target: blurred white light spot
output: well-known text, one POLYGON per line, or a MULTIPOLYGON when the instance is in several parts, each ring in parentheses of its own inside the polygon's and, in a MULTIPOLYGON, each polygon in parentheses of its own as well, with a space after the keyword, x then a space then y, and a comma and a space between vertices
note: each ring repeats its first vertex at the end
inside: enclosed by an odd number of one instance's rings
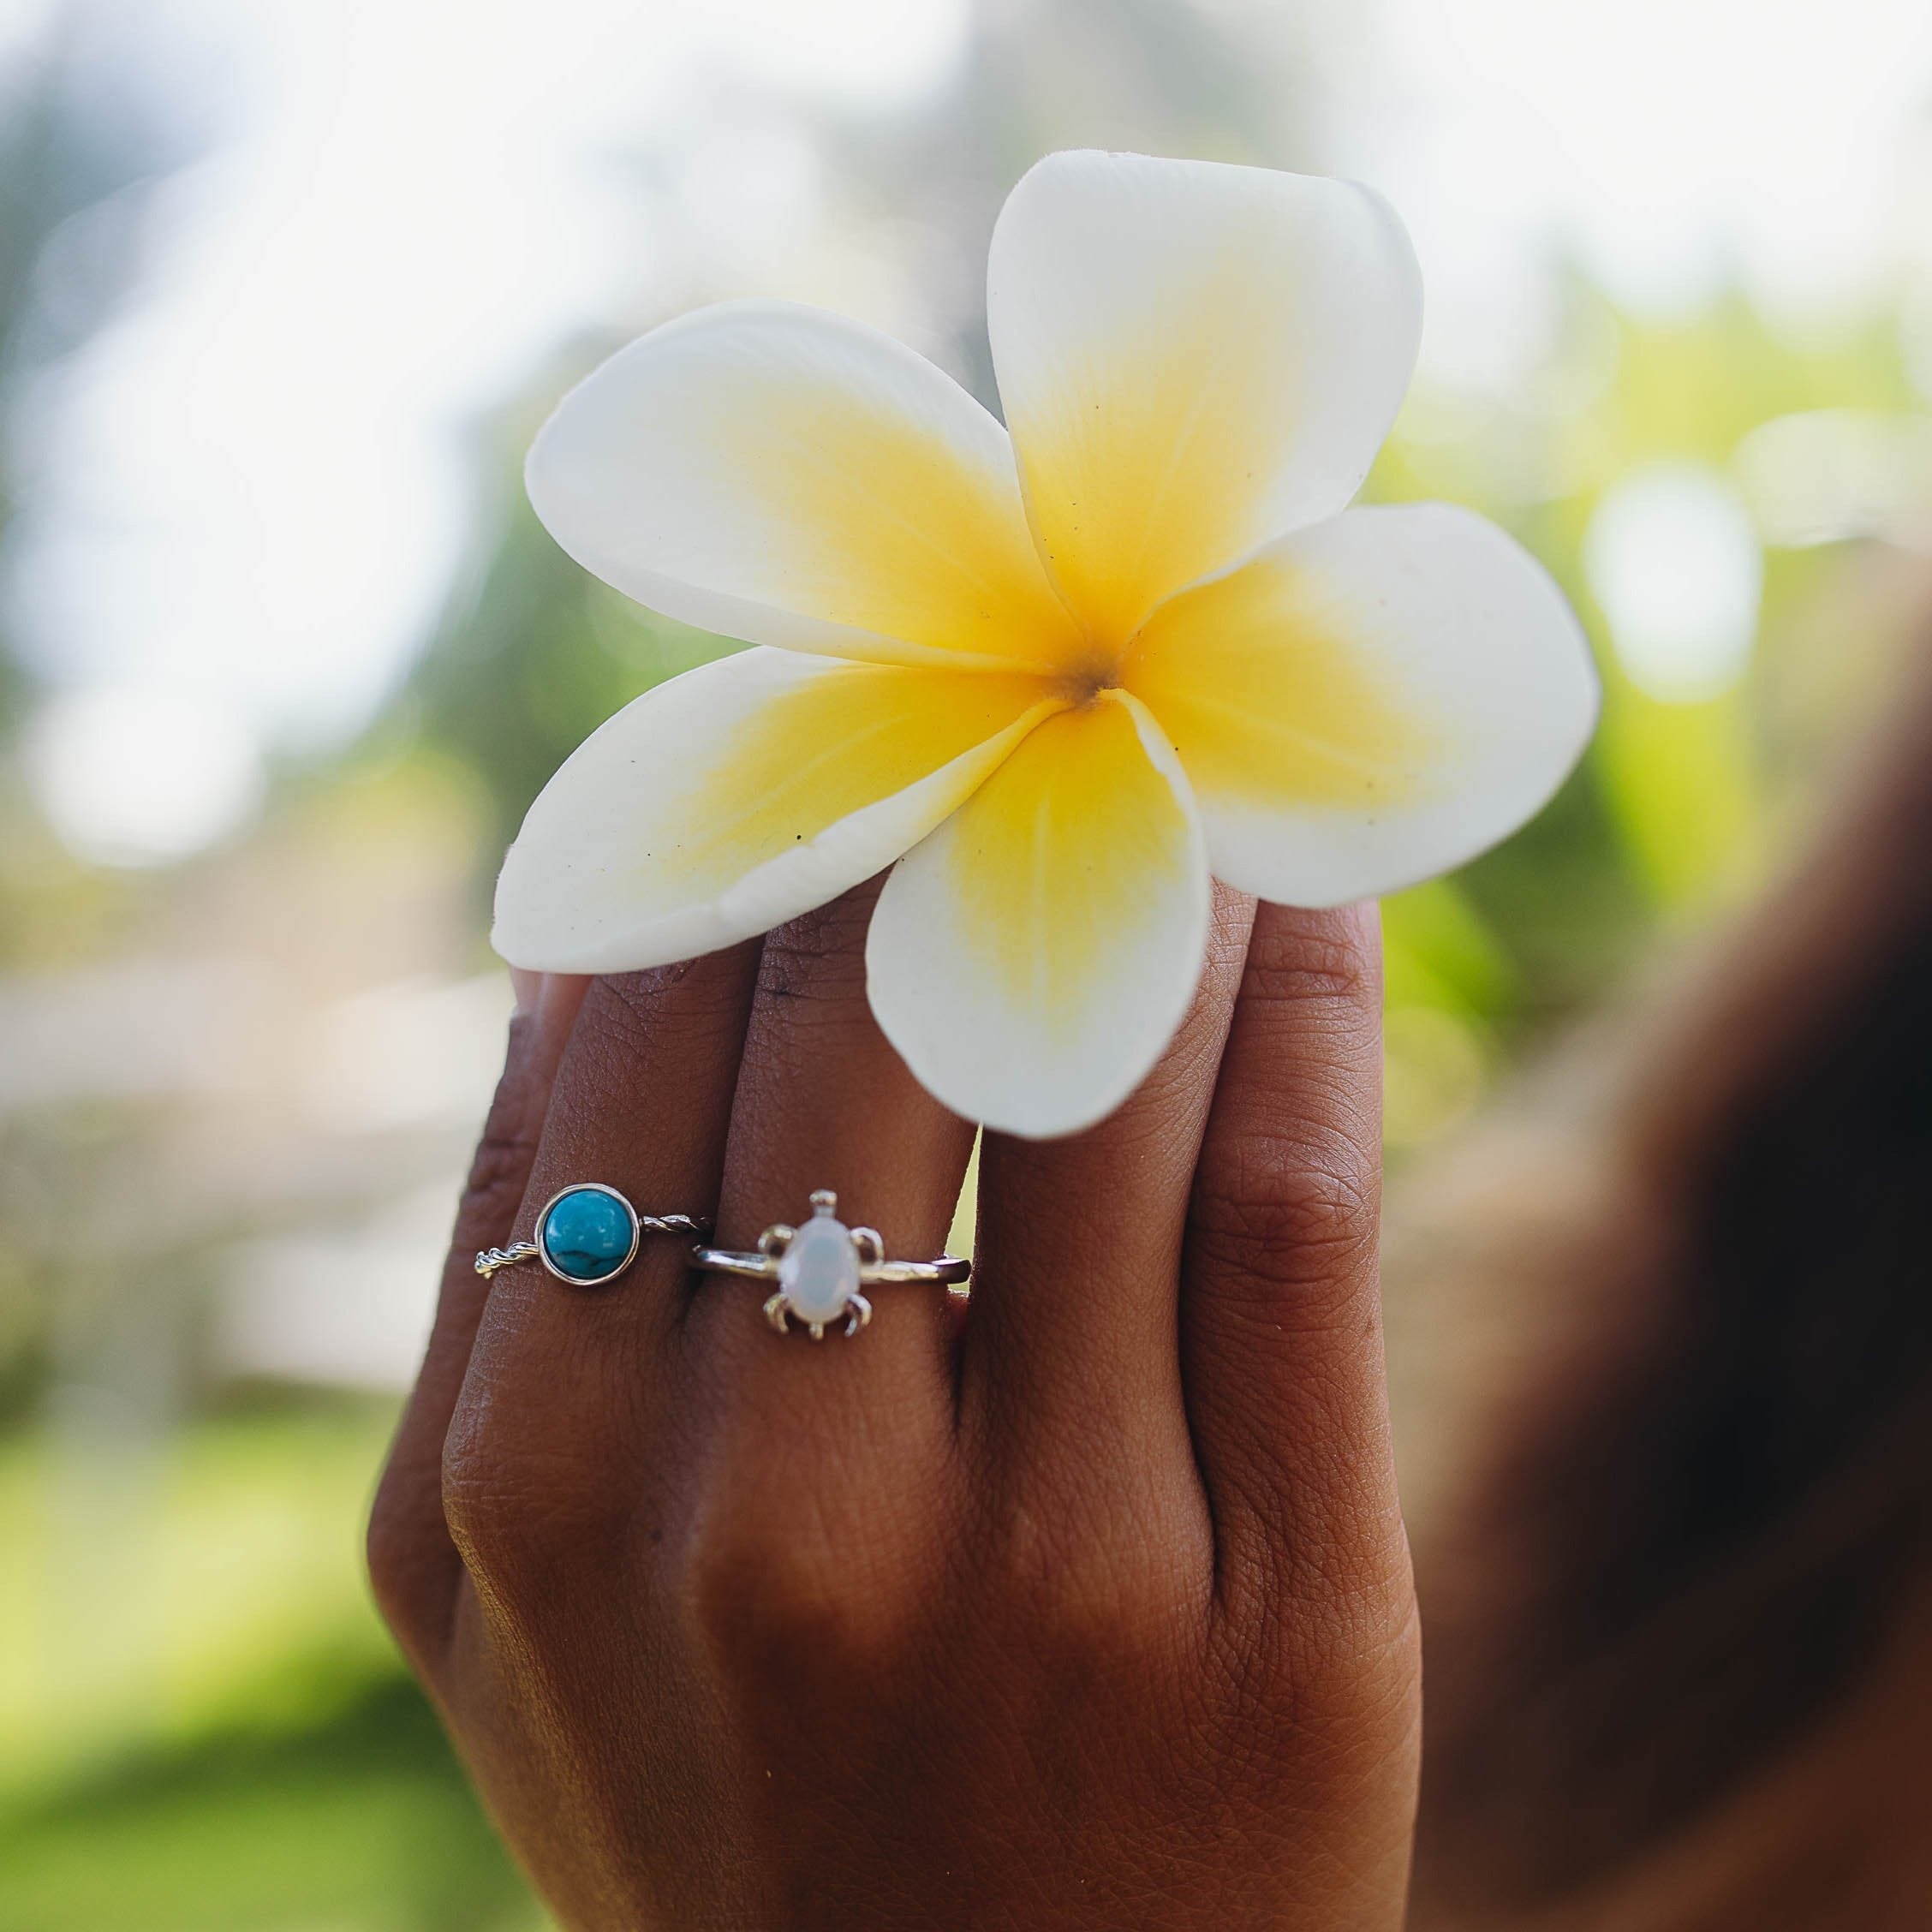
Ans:
POLYGON ((412 980, 381 986, 335 1005, 316 1020, 301 1094, 309 1117, 325 1131, 356 1136, 439 1125, 468 1126, 482 1118, 495 1082, 512 1000, 510 984, 499 970, 450 985, 412 980))
POLYGON ((252 730, 230 707, 150 685, 128 684, 75 691, 53 700, 36 719, 28 746, 27 766, 37 801, 58 837, 78 856, 96 863, 138 866, 166 863, 201 850, 240 824, 259 802, 264 781, 259 751, 252 730))
POLYGON ((213 1344, 220 1363, 232 1374, 265 1375, 311 1383, 384 1389, 407 1389, 420 1361, 433 1315, 436 1287, 447 1244, 450 1205, 457 1184, 454 1176, 438 1178, 355 1225, 243 1243, 230 1252, 220 1291, 213 1344))
POLYGON ((1734 455, 1732 468, 1765 540, 1779 546, 1800 547, 1873 535, 1908 546, 1923 546, 1932 522, 1932 416, 1834 408, 1794 414, 1765 422, 1743 439, 1734 455))
POLYGON ((1756 631, 1763 561, 1753 524, 1739 498, 1719 474, 1700 465, 1661 464, 1628 478, 1601 502, 1585 536, 1583 563, 1591 590, 1607 616, 1619 661, 1638 689, 1663 701, 1690 702, 1714 696, 1736 682, 1747 664, 1756 631))

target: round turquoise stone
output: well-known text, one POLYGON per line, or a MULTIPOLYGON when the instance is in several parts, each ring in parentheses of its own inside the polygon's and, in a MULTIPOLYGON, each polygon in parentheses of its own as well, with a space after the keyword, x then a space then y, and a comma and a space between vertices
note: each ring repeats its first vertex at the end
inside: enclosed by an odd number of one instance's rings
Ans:
POLYGON ((630 1256, 636 1237, 632 1219, 621 1198, 604 1190, 588 1186, 569 1190, 549 1207, 539 1237, 546 1255, 558 1272, 573 1281, 588 1282, 604 1279, 621 1269, 630 1256))

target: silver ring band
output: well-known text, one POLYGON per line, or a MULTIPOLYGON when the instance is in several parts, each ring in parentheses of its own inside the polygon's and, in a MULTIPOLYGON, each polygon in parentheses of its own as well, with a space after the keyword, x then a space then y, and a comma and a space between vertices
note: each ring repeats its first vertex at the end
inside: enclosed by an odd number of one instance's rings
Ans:
POLYGON ((868 1227, 849 1228, 836 1218, 837 1195, 821 1189, 810 1196, 814 1215, 801 1228, 778 1223, 765 1230, 754 1253, 697 1247, 692 1250, 692 1264, 700 1270, 778 1284, 778 1291, 765 1303, 765 1316, 781 1334, 793 1319, 803 1325, 814 1340, 820 1339, 830 1324, 843 1319, 849 1336, 868 1324, 874 1309, 860 1289, 876 1285, 961 1285, 971 1278, 971 1261, 945 1255, 929 1261, 887 1260, 880 1234, 868 1227))
POLYGON ((646 1233, 704 1236, 711 1228, 709 1219, 677 1213, 662 1215, 640 1214, 620 1191, 604 1184, 590 1183, 568 1185, 549 1199, 536 1219, 536 1238, 477 1252, 474 1272, 486 1279, 502 1267, 534 1260, 555 1278, 577 1286, 599 1285, 614 1279, 631 1266, 646 1233))
MULTIPOLYGON (((967 1258, 943 1255, 928 1261, 886 1261, 861 1265, 858 1276, 862 1285, 894 1284, 962 1285, 969 1279, 972 1262, 967 1258)), ((724 1250, 700 1246, 693 1249, 693 1265, 701 1270, 760 1280, 778 1279, 777 1260, 761 1254, 724 1250)))

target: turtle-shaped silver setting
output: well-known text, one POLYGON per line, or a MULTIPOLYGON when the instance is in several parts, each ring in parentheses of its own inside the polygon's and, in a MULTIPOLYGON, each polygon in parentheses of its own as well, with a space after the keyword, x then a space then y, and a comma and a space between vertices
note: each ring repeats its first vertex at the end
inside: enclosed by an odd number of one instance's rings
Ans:
POLYGON ((781 1223, 766 1229, 757 1240, 760 1253, 776 1264, 778 1289, 764 1304, 765 1318, 782 1334, 792 1320, 803 1325, 814 1340, 822 1340, 829 1326, 844 1317, 847 1336, 855 1334, 872 1319, 873 1305, 861 1291, 862 1270, 876 1267, 884 1261, 883 1241, 877 1231, 868 1227, 849 1228, 837 1218, 838 1196, 832 1190, 820 1190, 809 1196, 813 1215, 801 1228, 781 1223))

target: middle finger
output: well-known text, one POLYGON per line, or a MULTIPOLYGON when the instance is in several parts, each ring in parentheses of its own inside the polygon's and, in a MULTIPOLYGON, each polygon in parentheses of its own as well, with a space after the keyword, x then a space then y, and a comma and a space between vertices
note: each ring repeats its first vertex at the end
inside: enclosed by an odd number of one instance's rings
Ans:
POLYGON ((1188 1200, 1255 911, 1253 900, 1217 886, 1207 964, 1192 1006, 1154 1071, 1115 1112, 1083 1134, 1041 1144, 988 1133, 981 1152, 975 1285, 962 1369, 962 1418, 1021 1472, 1102 1465, 1118 1471, 1187 1447, 1177 1339, 1179 1263, 1188 1200))

